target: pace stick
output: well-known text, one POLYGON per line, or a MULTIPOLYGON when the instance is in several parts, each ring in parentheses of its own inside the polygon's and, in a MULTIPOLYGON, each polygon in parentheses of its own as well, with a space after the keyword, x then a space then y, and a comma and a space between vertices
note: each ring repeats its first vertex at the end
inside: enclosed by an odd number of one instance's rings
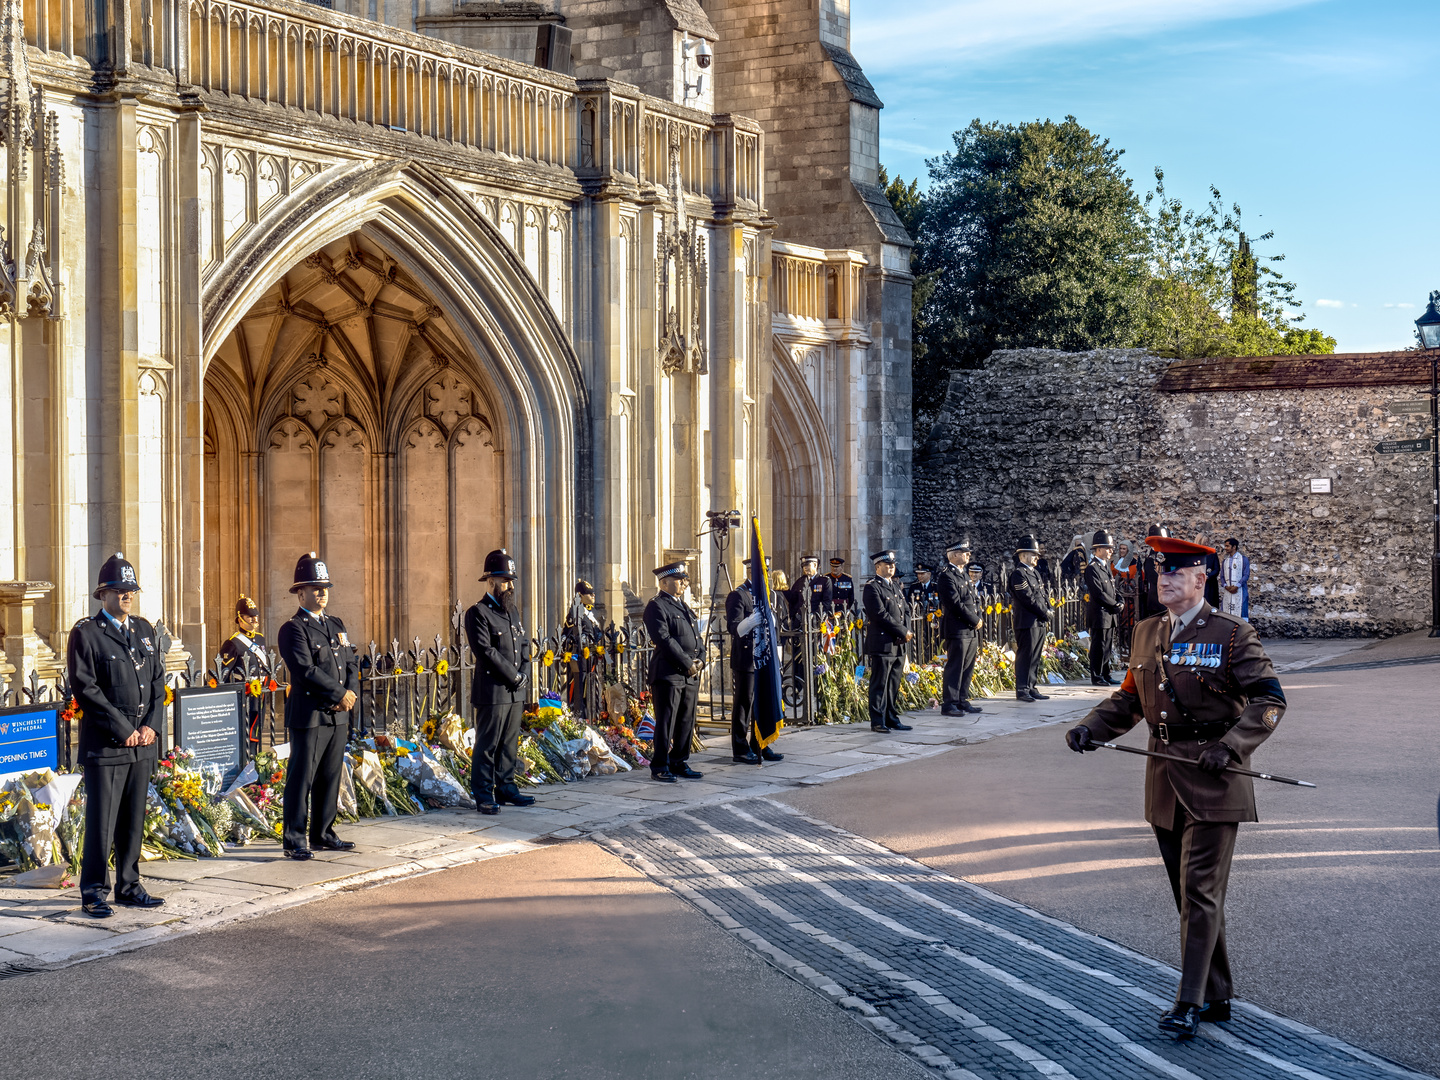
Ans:
MULTIPOLYGON (((1106 742, 1092 743, 1092 745, 1128 753, 1167 760, 1198 767, 1198 763, 1194 760, 1178 756, 1106 742)), ((1238 774, 1275 782, 1316 789, 1316 784, 1302 780, 1250 770, 1231 765, 1225 770, 1238 774)))

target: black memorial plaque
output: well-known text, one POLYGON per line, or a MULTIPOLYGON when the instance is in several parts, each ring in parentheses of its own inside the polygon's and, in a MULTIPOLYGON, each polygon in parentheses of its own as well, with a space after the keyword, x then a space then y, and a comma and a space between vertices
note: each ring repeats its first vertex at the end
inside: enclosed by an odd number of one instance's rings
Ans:
POLYGON ((238 687, 183 689, 175 692, 175 744, 191 751, 199 764, 213 764, 219 767, 223 775, 222 788, 227 787, 238 775, 242 766, 242 697, 238 687))

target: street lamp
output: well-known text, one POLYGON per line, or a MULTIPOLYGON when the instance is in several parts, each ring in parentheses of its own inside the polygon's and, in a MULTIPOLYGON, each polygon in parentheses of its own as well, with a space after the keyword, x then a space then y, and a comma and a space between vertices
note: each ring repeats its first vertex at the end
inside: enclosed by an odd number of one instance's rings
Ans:
POLYGON ((1432 514, 1434 535, 1432 551, 1432 625, 1429 637, 1440 637, 1440 309, 1440 289, 1431 293, 1426 311, 1415 322, 1422 346, 1430 353, 1432 373, 1430 412, 1432 421, 1431 443, 1432 461, 1432 514))

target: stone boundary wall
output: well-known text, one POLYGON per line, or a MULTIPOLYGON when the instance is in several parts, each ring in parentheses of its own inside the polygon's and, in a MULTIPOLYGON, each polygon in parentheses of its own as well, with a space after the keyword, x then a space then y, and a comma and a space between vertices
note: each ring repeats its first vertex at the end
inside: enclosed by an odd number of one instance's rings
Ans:
POLYGON ((1429 380, 1428 356, 1390 353, 1378 367, 1373 357, 1301 358, 1308 377, 1275 378, 1268 364, 1230 360, 1182 362, 1185 378, 1161 381, 1178 363, 1134 349, 1074 353, 1015 349, 992 354, 983 369, 952 373, 942 413, 914 460, 914 546, 917 560, 939 561, 951 533, 969 532, 990 578, 1008 564, 1017 535, 1033 530, 1053 556, 1063 556, 1073 535, 1104 526, 1127 538, 1142 537, 1147 523, 1157 519, 1185 538, 1202 531, 1214 545, 1233 534, 1251 559, 1251 618, 1263 634, 1278 636, 1348 636, 1401 634, 1428 625, 1430 601, 1431 485, 1429 454, 1378 455, 1375 443, 1429 435, 1429 415, 1391 415, 1388 402, 1417 399, 1429 380), (1329 478, 1333 494, 1311 494, 1313 478, 1329 478))

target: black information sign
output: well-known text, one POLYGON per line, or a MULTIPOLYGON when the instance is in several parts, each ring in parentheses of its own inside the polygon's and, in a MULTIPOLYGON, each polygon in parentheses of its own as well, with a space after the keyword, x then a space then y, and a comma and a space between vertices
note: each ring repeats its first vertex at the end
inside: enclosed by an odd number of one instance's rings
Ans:
POLYGON ((1431 440, 1427 438, 1418 438, 1416 439, 1400 440, 1378 443, 1375 447, 1376 453, 1385 454, 1427 452, 1431 451, 1431 440))
POLYGON ((222 788, 227 787, 239 773, 242 766, 242 725, 243 705, 239 686, 232 687, 180 689, 175 692, 175 744, 191 751, 199 764, 211 763, 219 767, 223 775, 222 788))

